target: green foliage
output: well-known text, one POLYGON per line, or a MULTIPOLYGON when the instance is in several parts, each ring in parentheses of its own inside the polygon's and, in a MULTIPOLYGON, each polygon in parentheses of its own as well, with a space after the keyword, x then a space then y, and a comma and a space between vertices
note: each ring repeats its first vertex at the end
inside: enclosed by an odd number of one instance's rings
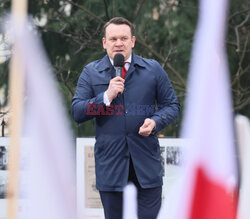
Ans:
POLYGON ((232 90, 234 105, 235 112, 245 115, 250 117, 250 68, 250 55, 249 57, 250 49, 250 38, 249 40, 250 32, 249 28, 250 24, 250 2, 246 0, 242 0, 238 1, 234 0, 231 0, 231 4, 230 6, 228 24, 227 45, 228 59, 231 76, 231 82, 232 90))
MULTIPOLYGON (((103 24, 111 18, 115 16, 121 16, 126 18, 132 22, 136 28, 136 40, 135 52, 143 57, 156 59, 164 68, 168 74, 183 108, 184 100, 186 92, 186 81, 187 77, 193 38, 196 26, 198 15, 198 0, 183 1, 179 0, 156 0, 152 1, 148 0, 129 1, 115 0, 68 0, 54 1, 50 0, 36 1, 29 0, 29 14, 36 20, 40 21, 37 25, 39 29, 46 51, 51 62, 65 100, 65 104, 70 118, 70 110, 71 100, 73 96, 79 75, 85 65, 94 60, 101 58, 105 53, 102 47, 102 32, 103 24), (42 23, 44 18, 47 18, 46 22, 42 23)), ((232 89, 234 100, 235 111, 239 112, 250 117, 249 81, 250 79, 249 73, 250 69, 249 64, 249 19, 247 17, 250 8, 248 0, 232 0, 230 6, 228 24, 228 32, 226 41, 231 78, 232 78, 232 89), (237 28, 238 36, 236 33, 237 28)), ((72 126, 78 136, 94 136, 94 122, 93 120, 78 126, 72 120, 72 126)), ((8 76, 5 62, 0 67, 1 80, 0 87, 7 83, 8 76)), ((165 135, 170 136, 176 136, 176 127, 174 123, 160 132, 165 135)), ((0 14, 6 13, 10 5, 10 0, 4 0, 0 5, 0 14)), ((181 124, 181 116, 177 121, 181 124)))

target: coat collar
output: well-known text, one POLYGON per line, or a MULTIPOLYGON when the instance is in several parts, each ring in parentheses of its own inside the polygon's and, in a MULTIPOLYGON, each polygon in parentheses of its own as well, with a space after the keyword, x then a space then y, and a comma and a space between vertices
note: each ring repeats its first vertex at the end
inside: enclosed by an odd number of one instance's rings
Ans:
POLYGON ((131 65, 135 66, 136 65, 141 66, 139 67, 144 67, 145 69, 146 66, 144 60, 143 62, 143 58, 137 55, 133 52, 132 53, 132 60, 131 65))
POLYGON ((96 67, 99 72, 101 72, 105 70, 113 68, 112 67, 112 65, 109 59, 108 55, 106 55, 100 60, 98 61, 100 62, 98 62, 96 67))
MULTIPOLYGON (((106 55, 98 62, 96 67, 99 72, 101 72, 105 70, 112 69, 113 67, 108 56, 109 55, 106 55)), ((142 57, 141 57, 137 55, 133 52, 132 51, 132 55, 131 66, 129 67, 137 65, 141 67, 146 67, 142 57)))

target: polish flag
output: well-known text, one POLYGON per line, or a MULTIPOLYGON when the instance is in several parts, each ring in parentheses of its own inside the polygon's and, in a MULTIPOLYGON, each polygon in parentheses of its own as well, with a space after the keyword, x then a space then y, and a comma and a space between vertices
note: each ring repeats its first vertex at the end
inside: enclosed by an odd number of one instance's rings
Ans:
MULTIPOLYGON (((171 212, 165 211, 167 218, 184 219, 232 219, 236 218, 237 167, 234 135, 233 126, 233 110, 231 102, 230 90, 229 73, 225 48, 225 36, 227 16, 228 0, 200 0, 199 20, 195 37, 190 66, 187 96, 184 115, 182 135, 187 141, 185 154, 183 171, 181 175, 181 181, 177 183, 174 194, 172 205, 168 207, 171 212)), ((163 213, 160 218, 164 218, 163 213)))
POLYGON ((185 114, 184 113, 183 133, 182 138, 190 139, 189 144, 190 150, 187 159, 186 175, 188 182, 184 190, 188 190, 186 194, 183 213, 186 213, 177 218, 208 219, 232 219, 236 218, 236 206, 237 174, 235 143, 234 138, 232 108, 230 90, 229 71, 227 65, 227 60, 225 48, 225 36, 227 16, 228 0, 200 0, 199 20, 195 37, 191 63, 190 67, 189 82, 185 114))

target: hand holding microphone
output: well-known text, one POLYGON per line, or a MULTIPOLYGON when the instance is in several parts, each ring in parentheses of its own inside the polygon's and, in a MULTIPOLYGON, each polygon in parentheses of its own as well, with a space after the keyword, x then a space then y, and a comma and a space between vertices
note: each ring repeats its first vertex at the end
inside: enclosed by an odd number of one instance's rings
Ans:
POLYGON ((122 68, 124 64, 124 56, 121 54, 116 54, 114 58, 114 67, 116 71, 116 77, 110 80, 109 86, 106 92, 107 92, 107 95, 110 102, 117 97, 120 92, 122 94, 124 90, 124 84, 125 80, 122 78, 121 77, 122 68))

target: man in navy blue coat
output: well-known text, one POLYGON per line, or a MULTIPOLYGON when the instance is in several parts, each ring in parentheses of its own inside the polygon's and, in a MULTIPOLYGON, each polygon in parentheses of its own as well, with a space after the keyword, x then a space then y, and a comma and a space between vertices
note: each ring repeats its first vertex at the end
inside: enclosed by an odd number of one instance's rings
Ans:
POLYGON ((95 129, 96 135, 95 154, 96 186, 100 193, 106 219, 118 219, 122 218, 122 192, 128 181, 132 181, 136 185, 138 192, 138 215, 139 219, 152 219, 156 218, 161 205, 162 179, 163 170, 161 164, 161 160, 159 143, 157 137, 157 132, 164 128, 178 117, 180 110, 180 106, 168 77, 168 76, 159 63, 154 60, 147 59, 137 56, 132 50, 135 44, 134 27, 130 22, 123 18, 115 17, 105 24, 104 29, 103 46, 108 54, 101 59, 93 62, 87 65, 79 78, 75 94, 72 101, 72 114, 73 118, 78 124, 93 118, 95 119, 95 129), (113 64, 114 56, 119 53, 123 55, 126 63, 124 67, 127 71, 125 78, 116 76, 113 64))

